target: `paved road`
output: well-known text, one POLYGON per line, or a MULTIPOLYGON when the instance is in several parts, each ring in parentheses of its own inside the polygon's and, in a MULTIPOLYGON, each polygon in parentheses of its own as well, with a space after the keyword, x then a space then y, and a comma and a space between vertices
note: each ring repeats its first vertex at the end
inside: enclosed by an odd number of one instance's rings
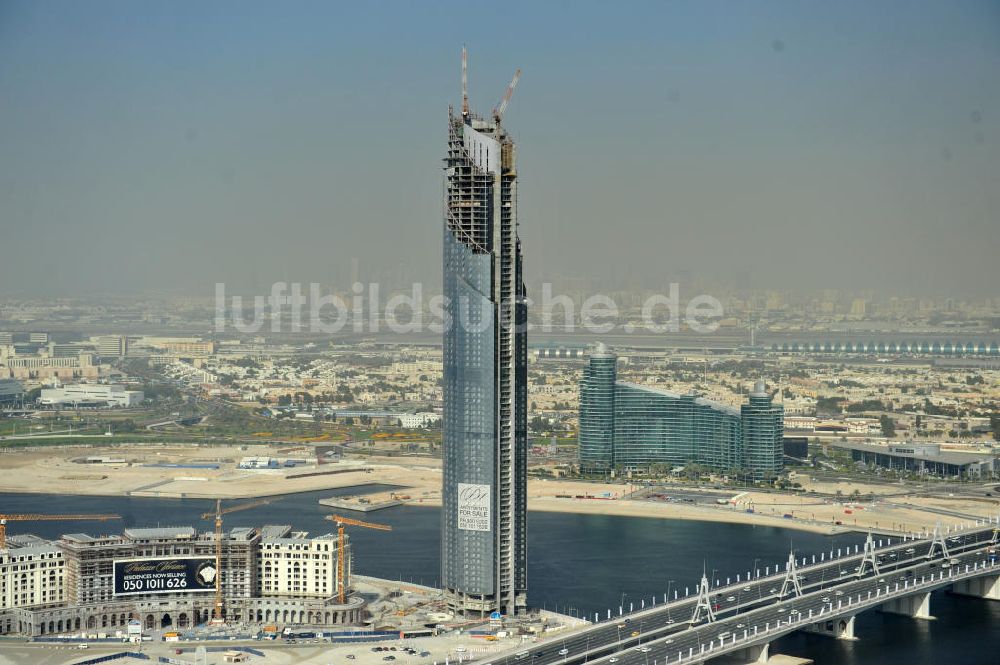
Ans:
POLYGON ((619 617, 602 617, 600 622, 581 631, 491 661, 490 665, 573 665, 586 662, 623 665, 657 665, 700 652, 702 645, 714 644, 719 650, 721 638, 729 643, 736 637, 752 636, 754 628, 768 631, 767 642, 786 632, 800 629, 819 619, 847 614, 847 601, 868 603, 868 594, 880 599, 874 606, 884 603, 883 593, 896 593, 896 585, 908 590, 914 584, 929 584, 931 574, 939 575, 945 570, 991 564, 987 552, 994 534, 994 524, 948 534, 944 538, 949 551, 948 562, 931 539, 875 540, 879 572, 875 572, 868 563, 861 569, 864 553, 855 554, 854 549, 828 552, 807 560, 796 559, 803 595, 780 597, 786 574, 768 566, 739 581, 713 586, 710 593, 716 621, 691 623, 697 599, 692 588, 692 595, 619 617))

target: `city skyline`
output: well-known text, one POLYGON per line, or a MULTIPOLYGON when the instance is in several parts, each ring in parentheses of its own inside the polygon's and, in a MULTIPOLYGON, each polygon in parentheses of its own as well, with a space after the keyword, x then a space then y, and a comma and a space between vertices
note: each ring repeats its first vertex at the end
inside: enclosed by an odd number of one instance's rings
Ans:
POLYGON ((798 3, 653 0, 484 4, 243 0, 140 5, 122 0, 0 2, 0 243, 0 495, 0 662, 65 664, 139 657, 173 662, 221 651, 227 663, 274 657, 307 665, 454 663, 488 658, 496 665, 679 665, 727 660, 849 665, 952 661, 959 643, 965 665, 987 665, 1000 646, 987 604, 1000 600, 1000 270, 996 257, 1000 159, 1000 4, 993 0, 798 3))

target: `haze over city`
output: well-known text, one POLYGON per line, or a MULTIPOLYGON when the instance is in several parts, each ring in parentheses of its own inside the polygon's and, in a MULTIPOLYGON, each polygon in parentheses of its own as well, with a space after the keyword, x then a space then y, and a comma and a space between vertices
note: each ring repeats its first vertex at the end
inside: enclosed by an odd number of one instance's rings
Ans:
POLYGON ((265 3, 6 2, 0 3, 0 197, 3 201, 0 293, 15 296, 141 295, 154 294, 211 296, 214 282, 226 282, 231 292, 262 293, 278 279, 348 286, 354 258, 361 279, 440 282, 441 143, 448 103, 459 99, 459 48, 469 45, 469 87, 474 106, 487 110, 496 104, 516 67, 525 70, 506 118, 519 144, 521 226, 528 284, 572 278, 593 288, 662 288, 682 275, 721 288, 868 289, 899 295, 995 296, 1000 198, 1000 5, 994 2, 774 3, 674 2, 471 3, 265 3))
POLYGON ((567 1, 447 2, 0 0, 0 665, 93 665, 136 662, 301 665, 995 665, 1000 646, 1000 77, 1000 2, 567 1))

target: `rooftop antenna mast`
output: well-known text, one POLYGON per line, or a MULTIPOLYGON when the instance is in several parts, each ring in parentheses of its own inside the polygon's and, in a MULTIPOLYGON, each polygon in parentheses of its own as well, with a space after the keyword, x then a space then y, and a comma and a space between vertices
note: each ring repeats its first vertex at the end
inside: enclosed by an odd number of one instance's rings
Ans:
POLYGON ((465 46, 463 44, 462 53, 462 114, 463 118, 467 118, 469 115, 469 109, 467 85, 467 51, 465 46))

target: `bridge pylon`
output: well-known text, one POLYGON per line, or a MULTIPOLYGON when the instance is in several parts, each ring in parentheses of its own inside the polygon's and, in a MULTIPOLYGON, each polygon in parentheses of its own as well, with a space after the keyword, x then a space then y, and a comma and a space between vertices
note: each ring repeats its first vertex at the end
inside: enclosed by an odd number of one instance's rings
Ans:
POLYGON ((941 523, 939 520, 935 526, 932 536, 932 540, 928 551, 927 558, 930 559, 934 557, 936 545, 940 547, 943 557, 948 559, 949 555, 946 540, 941 528, 941 523))
POLYGON ((789 592, 789 587, 794 591, 796 596, 802 596, 802 590, 799 575, 797 569, 797 563, 794 555, 794 551, 790 551, 788 561, 786 565, 786 574, 781 588, 779 597, 784 598, 789 592))
POLYGON ((704 611, 704 618, 709 622, 713 622, 716 618, 712 603, 708 579, 706 574, 703 572, 699 587, 697 602, 690 623, 693 624, 700 622, 701 618, 704 611))
POLYGON ((866 565, 870 565, 874 574, 879 574, 879 569, 878 560, 876 554, 876 549, 872 533, 870 530, 865 541, 863 558, 858 569, 858 578, 862 577, 865 573, 866 565))

